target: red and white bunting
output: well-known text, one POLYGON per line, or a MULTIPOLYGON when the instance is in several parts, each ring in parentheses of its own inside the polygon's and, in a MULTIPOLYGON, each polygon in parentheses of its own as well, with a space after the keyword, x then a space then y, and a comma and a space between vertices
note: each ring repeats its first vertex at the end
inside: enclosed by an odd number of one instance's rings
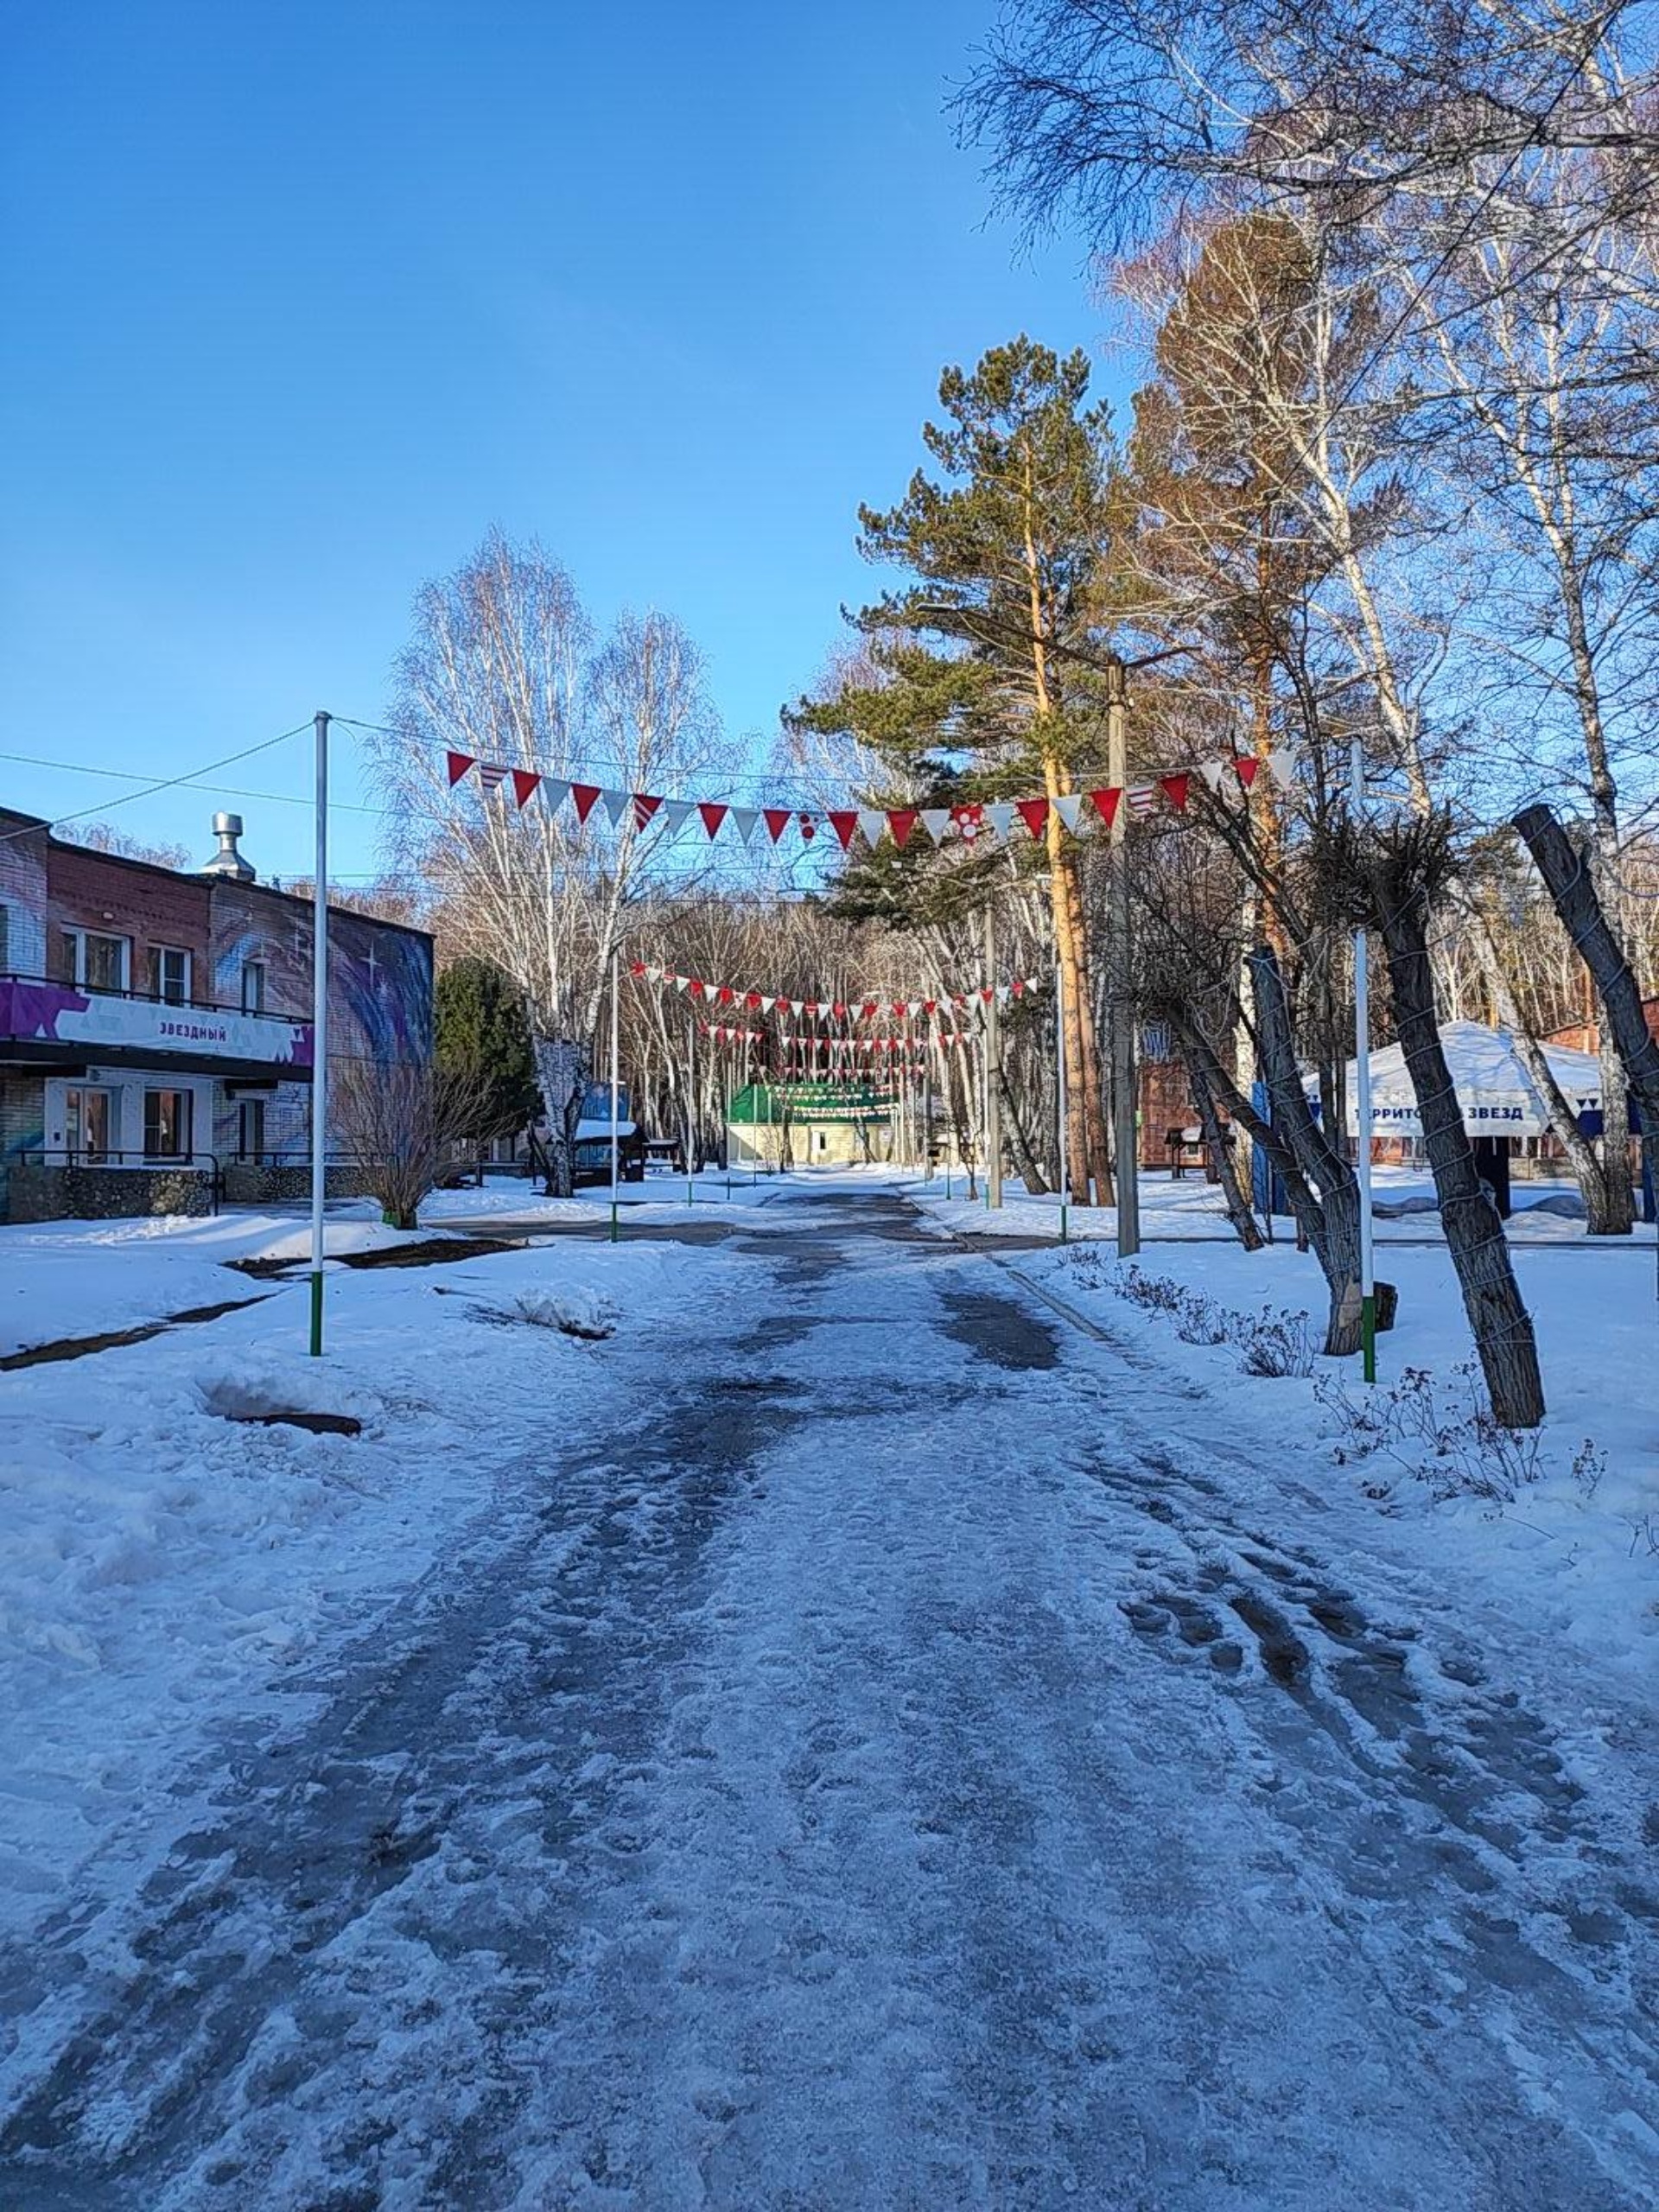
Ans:
POLYGON ((1224 760, 1205 760, 1141 783, 1027 798, 962 801, 950 807, 849 808, 819 811, 785 806, 741 808, 725 801, 679 799, 575 782, 448 749, 445 753, 448 783, 453 790, 473 776, 487 796, 510 783, 520 809, 539 791, 548 809, 555 813, 569 801, 582 827, 601 806, 613 830, 626 825, 640 836, 658 826, 673 839, 695 818, 711 842, 728 821, 746 847, 762 825, 772 846, 793 836, 810 847, 826 824, 842 851, 849 851, 856 836, 874 850, 886 835, 903 852, 918 822, 936 847, 951 838, 970 848, 983 836, 1007 841, 1019 823, 1034 841, 1046 838, 1052 816, 1072 835, 1083 835, 1096 818, 1110 829, 1122 805, 1137 820, 1165 813, 1185 814, 1194 778, 1217 797, 1230 785, 1249 792, 1264 766, 1275 789, 1283 792, 1294 782, 1294 759, 1287 749, 1275 748, 1262 755, 1238 754, 1224 760))

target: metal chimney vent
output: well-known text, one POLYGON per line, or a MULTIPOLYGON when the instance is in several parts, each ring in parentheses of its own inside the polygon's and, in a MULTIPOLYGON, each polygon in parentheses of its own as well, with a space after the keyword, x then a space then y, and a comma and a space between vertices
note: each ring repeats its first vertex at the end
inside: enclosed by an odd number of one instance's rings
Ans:
POLYGON ((242 882, 253 882, 256 879, 256 871, 238 849, 238 841, 244 830, 243 818, 238 814, 221 812, 213 817, 213 828, 219 842, 219 849, 203 868, 202 873, 242 882))

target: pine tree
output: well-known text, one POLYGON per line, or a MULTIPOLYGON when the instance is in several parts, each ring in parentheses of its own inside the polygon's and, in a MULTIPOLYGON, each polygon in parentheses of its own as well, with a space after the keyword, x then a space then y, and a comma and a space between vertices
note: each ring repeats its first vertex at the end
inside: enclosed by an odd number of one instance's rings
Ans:
POLYGON ((440 1071, 461 1085, 469 1101, 477 1100, 464 1135, 480 1142, 525 1128, 536 1117, 539 1104, 529 1025, 522 996, 502 969, 486 959, 468 956, 455 962, 438 976, 435 995, 435 1056, 440 1071))
MULTIPOLYGON (((867 558, 906 570, 912 580, 855 617, 868 639, 875 680, 849 680, 824 699, 801 702, 791 719, 801 728, 855 736, 901 775, 912 805, 1027 792, 1039 776, 1050 803, 1044 831, 1054 932, 1066 993, 1067 1174, 1076 1204, 1111 1196, 1079 855, 1052 803, 1074 791, 1073 766, 1102 749, 1103 643, 1096 633, 1113 535, 1114 454, 1106 406, 1088 404, 1089 362, 1081 350, 1065 358, 1024 336, 987 353, 972 372, 947 368, 938 388, 945 423, 925 424, 923 436, 939 477, 918 470, 896 507, 861 509, 861 550, 867 558)), ((946 859, 908 848, 891 887, 928 875, 946 859)))

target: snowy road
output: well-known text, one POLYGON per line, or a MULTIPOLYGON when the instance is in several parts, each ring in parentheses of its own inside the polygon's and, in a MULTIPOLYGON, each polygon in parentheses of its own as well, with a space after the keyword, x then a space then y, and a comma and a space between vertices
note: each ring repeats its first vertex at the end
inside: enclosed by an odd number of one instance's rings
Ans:
POLYGON ((954 2208, 1627 2212, 1659 2195, 1658 1792, 1641 1716, 1585 1700, 1512 1623, 1465 1607, 1386 1551, 1339 1557, 1312 1467, 1269 1468, 1227 1433, 1225 1403, 1066 1327, 986 1258, 925 1236, 899 1198, 798 1199, 735 1232, 743 1300, 662 1333, 659 1389, 604 1452, 562 1455, 557 1414, 494 1515, 326 1669, 301 1723, 219 1745, 212 1807, 150 1882, 117 1969, 86 1974, 75 1911, 0 1976, 0 2007, 26 2026, 7 2069, 0 2196, 8 2211, 467 2208, 469 2212, 954 2212, 954 2208))

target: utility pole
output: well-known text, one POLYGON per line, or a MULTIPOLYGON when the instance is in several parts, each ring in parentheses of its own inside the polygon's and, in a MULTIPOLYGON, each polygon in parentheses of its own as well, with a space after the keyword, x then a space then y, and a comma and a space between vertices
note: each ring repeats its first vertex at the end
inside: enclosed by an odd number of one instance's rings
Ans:
POLYGON ((615 1244, 619 1236, 619 1109, 620 955, 617 948, 613 946, 610 1001, 610 1241, 615 1244))
POLYGON ((696 1056, 695 1052, 696 1016, 688 1015, 688 1060, 686 1096, 685 1154, 688 1206, 694 1203, 694 1154, 693 1150, 696 1111, 695 1095, 696 1056))
POLYGON ((1056 1097, 1057 1155, 1058 1160, 1059 1241, 1063 1244, 1068 1241, 1068 1212, 1069 1183, 1067 1153, 1067 1103, 1065 1064, 1065 1012, 1064 969, 1057 946, 1054 969, 1055 995, 1056 1097))
POLYGON ((1114 655, 1107 668, 1109 780, 1118 794, 1110 831, 1111 974, 1113 983, 1111 1056, 1117 1209, 1116 1250, 1120 1260, 1137 1254, 1141 1248, 1138 1183, 1137 1077, 1132 987, 1131 928, 1127 842, 1128 807, 1127 795, 1126 680, 1123 663, 1114 655))
POLYGON ((327 817, 329 713, 319 710, 314 717, 315 755, 314 927, 313 937, 313 1077, 311 1120, 311 1192, 310 1357, 322 1356, 323 1327, 326 1168, 326 1135, 327 1096, 327 817))
POLYGON ((999 1008, 995 988, 995 954, 994 914, 988 903, 984 913, 984 960, 990 995, 982 1001, 986 1014, 986 1114, 988 1204, 992 1210, 1000 1210, 1003 1205, 1002 1189, 1000 1084, 1001 1074, 999 1008))

